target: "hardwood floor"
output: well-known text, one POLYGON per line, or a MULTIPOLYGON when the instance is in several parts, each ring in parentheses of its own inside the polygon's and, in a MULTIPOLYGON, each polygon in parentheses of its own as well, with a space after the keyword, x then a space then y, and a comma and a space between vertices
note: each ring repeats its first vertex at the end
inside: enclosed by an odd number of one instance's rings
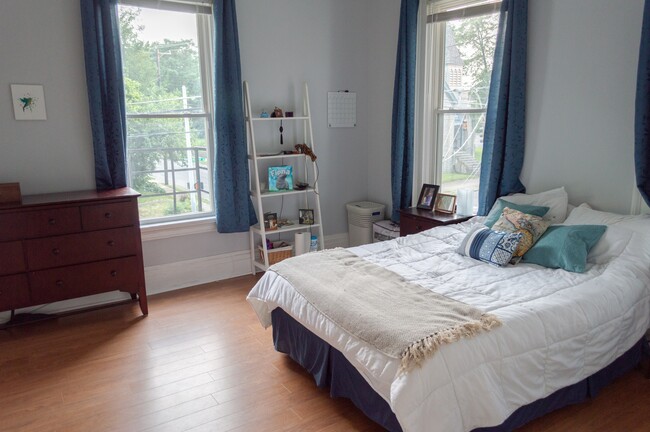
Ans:
MULTIPOLYGON (((270 331, 262 328, 244 298, 257 279, 249 276, 150 297, 148 318, 141 317, 137 303, 75 315, 7 330, 0 333, 0 431, 177 431, 190 429, 194 431, 381 431, 347 400, 330 399, 327 391, 317 389, 311 377, 285 356, 273 350, 270 331)), ((650 431, 650 382, 636 369, 611 385, 592 401, 555 412, 526 426, 522 431, 650 431)))

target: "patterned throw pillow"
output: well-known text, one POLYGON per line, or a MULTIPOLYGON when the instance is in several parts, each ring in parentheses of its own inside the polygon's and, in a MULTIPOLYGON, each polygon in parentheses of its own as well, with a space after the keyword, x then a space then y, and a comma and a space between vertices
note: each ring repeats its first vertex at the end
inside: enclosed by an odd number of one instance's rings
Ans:
POLYGON ((545 220, 541 217, 524 213, 523 212, 505 207, 501 216, 493 226, 492 229, 498 231, 518 233, 522 233, 522 239, 517 249, 513 255, 513 264, 517 263, 521 258, 537 241, 547 229, 552 222, 545 220))
POLYGON ((466 236, 457 250, 458 253, 487 263, 499 266, 505 266, 511 259, 520 242, 524 234, 518 233, 496 232, 482 225, 476 225, 466 236))

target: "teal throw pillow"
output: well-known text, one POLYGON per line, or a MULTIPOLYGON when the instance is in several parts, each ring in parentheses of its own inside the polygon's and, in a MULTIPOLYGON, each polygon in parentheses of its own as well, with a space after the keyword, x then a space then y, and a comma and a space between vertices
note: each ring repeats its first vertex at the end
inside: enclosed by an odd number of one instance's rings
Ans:
POLYGON ((549 211, 549 207, 521 204, 515 204, 501 198, 499 198, 487 216, 484 224, 491 229, 501 216, 505 207, 516 210, 526 214, 542 217, 549 211))
POLYGON ((598 242, 607 229, 606 225, 573 225, 567 226, 558 225, 551 226, 524 256, 522 262, 537 264, 549 268, 561 268, 571 272, 581 273, 585 271, 587 256, 592 247, 598 242))

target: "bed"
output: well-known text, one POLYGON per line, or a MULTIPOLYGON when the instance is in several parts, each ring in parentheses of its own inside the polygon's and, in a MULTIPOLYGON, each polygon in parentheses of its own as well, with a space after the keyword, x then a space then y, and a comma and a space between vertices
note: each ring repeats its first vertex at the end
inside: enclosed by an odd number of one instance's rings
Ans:
POLYGON ((401 359, 389 356, 344 329, 312 304, 285 278, 271 268, 250 292, 248 299, 262 324, 267 327, 273 324, 276 348, 289 354, 313 374, 318 384, 332 387, 332 395, 348 397, 370 417, 389 430, 420 431, 466 431, 492 427, 509 430, 553 409, 582 400, 586 389, 593 394, 599 387, 637 363, 645 345, 644 336, 650 324, 650 221, 645 216, 619 219, 582 207, 564 223, 606 223, 607 231, 590 253, 585 273, 576 273, 523 263, 501 267, 492 266, 457 253, 458 246, 474 227, 486 219, 477 217, 461 224, 435 228, 419 234, 348 249, 354 256, 395 273, 410 283, 477 308, 499 318, 501 326, 442 346, 419 366, 406 371, 401 370, 401 359))

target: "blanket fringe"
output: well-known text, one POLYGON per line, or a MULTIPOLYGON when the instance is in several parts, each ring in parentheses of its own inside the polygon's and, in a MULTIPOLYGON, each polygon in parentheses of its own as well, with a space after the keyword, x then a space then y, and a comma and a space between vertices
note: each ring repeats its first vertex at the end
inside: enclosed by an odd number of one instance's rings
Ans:
POLYGON ((438 350, 441 345, 451 343, 457 341, 462 338, 469 338, 484 331, 500 326, 502 323, 495 315, 489 314, 483 314, 479 321, 475 321, 463 324, 440 331, 430 335, 422 339, 411 343, 402 353, 401 362, 399 373, 405 373, 417 367, 420 367, 423 361, 431 357, 438 350))

